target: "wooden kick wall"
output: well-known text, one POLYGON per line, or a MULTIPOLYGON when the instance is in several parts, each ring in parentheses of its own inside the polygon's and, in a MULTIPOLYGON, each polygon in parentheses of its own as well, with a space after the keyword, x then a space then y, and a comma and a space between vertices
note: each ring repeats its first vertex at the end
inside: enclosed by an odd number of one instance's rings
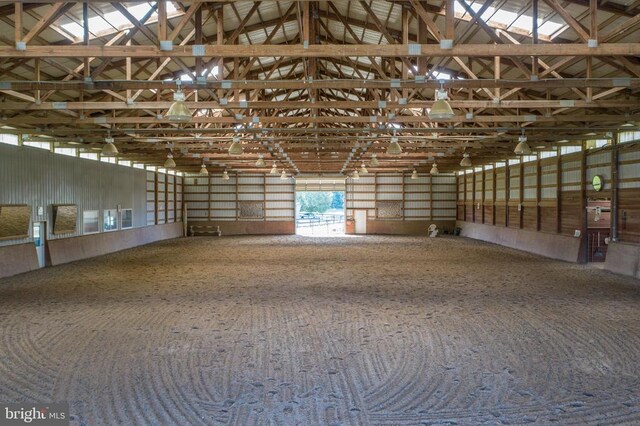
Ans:
POLYGON ((419 174, 418 179, 411 179, 411 173, 371 173, 365 175, 361 175, 359 179, 348 178, 346 182, 346 213, 347 221, 353 220, 355 210, 367 210, 368 221, 446 221, 453 222, 456 218, 456 176, 452 174, 443 174, 432 176, 425 174, 419 174), (400 215, 396 217, 384 217, 381 208, 383 204, 396 201, 400 204, 400 215))
POLYGON ((229 173, 229 180, 224 180, 221 174, 206 176, 184 176, 184 200, 187 205, 187 222, 294 222, 295 204, 294 179, 281 180, 280 175, 238 173, 229 173), (242 217, 242 203, 249 203, 262 212, 261 217, 242 217))
POLYGON ((516 160, 467 170, 457 176, 457 220, 463 228, 465 223, 481 224, 516 230, 532 231, 571 237, 579 230, 583 238, 587 219, 587 199, 615 199, 613 187, 617 188, 618 225, 617 234, 620 243, 640 244, 640 143, 637 139, 623 143, 615 143, 601 148, 585 149, 587 143, 583 143, 580 151, 563 154, 559 151, 554 154, 547 153, 542 159, 536 156, 523 157, 521 161, 516 160), (591 181, 596 174, 603 179, 603 189, 597 193, 591 187, 591 181))

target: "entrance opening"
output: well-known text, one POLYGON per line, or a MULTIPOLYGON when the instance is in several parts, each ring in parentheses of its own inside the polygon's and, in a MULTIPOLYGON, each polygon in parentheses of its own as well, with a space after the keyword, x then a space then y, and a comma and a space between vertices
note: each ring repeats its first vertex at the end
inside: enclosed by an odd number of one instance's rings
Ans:
POLYGON ((611 199, 587 199, 587 243, 588 247, 587 252, 587 262, 604 262, 606 258, 606 254, 610 236, 611 224, 611 199))
POLYGON ((46 222, 34 222, 33 225, 33 237, 37 255, 39 265, 40 269, 46 266, 46 254, 45 250, 46 244, 46 222))
POLYGON ((343 236, 345 233, 345 191, 296 191, 296 234, 306 236, 320 237, 343 236))

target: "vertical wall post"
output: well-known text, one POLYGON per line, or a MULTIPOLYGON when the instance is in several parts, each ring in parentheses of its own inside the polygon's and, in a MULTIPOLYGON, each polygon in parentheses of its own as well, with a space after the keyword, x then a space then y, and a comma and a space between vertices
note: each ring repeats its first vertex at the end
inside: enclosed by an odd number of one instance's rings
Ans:
POLYGON ((618 204, 619 198, 618 193, 619 181, 619 152, 618 148, 619 138, 619 132, 614 132, 613 145, 611 152, 611 184, 612 188, 611 207, 611 241, 618 242, 618 204))

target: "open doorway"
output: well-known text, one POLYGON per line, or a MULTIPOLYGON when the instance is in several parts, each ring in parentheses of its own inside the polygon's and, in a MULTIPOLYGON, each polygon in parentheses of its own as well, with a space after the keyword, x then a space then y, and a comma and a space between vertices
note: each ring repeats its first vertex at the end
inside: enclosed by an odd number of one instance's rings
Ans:
POLYGON ((33 222, 33 237, 37 255, 39 267, 42 268, 46 266, 46 222, 33 222))
POLYGON ((345 191, 296 191, 296 234, 306 236, 322 237, 337 236, 345 235, 345 191))
POLYGON ((610 237, 611 225, 611 199, 587 198, 587 262, 604 262, 606 258, 607 249, 610 237))

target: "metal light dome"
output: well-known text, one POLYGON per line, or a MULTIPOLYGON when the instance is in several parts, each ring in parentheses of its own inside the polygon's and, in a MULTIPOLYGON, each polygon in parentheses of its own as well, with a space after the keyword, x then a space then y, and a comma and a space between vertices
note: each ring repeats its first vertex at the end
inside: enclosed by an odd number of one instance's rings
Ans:
POLYGON ((411 177, 412 180, 417 180, 419 178, 418 173, 414 167, 411 177))
POLYGON ((448 96, 446 91, 442 89, 435 91, 435 101, 428 113, 429 118, 432 120, 446 120, 450 119, 454 117, 454 113, 449 103, 447 102, 448 96))
POLYGON ((272 167, 270 171, 270 174, 277 174, 277 166, 275 161, 274 160, 272 167))
POLYGON ((288 177, 284 168, 281 173, 280 178, 281 180, 285 180, 289 178, 288 177))
POLYGON ((460 166, 465 167, 471 167, 472 165, 472 163, 469 157, 470 157, 468 153, 464 152, 466 153, 463 153, 463 158, 460 163, 460 166))
POLYGON ((233 141, 231 145, 228 150, 229 155, 241 155, 243 152, 243 148, 241 144, 240 143, 239 138, 234 136, 233 141))
POLYGON ((181 89, 180 85, 180 81, 178 79, 177 83, 177 89, 173 96, 174 101, 170 107, 168 111, 166 116, 171 122, 175 122, 182 123, 191 121, 192 117, 191 111, 186 107, 185 100, 185 96, 181 89))
POLYGON ((392 155, 399 155, 403 152, 401 147, 398 142, 398 138, 394 136, 394 137, 391 138, 391 141, 387 149, 386 153, 392 155))
POLYGON ((351 177, 353 178, 351 179, 358 180, 360 178, 357 168, 353 173, 351 177))
POLYGON ((103 145, 101 153, 104 156, 114 156, 118 154, 119 152, 117 148, 114 144, 114 139, 110 137, 106 137, 108 138, 105 138, 105 145, 103 145))
POLYGON ((199 174, 202 175, 208 175, 209 173, 203 160, 199 174))
POLYGON ((170 169, 176 167, 176 164, 174 160, 173 161, 173 156, 171 153, 167 153, 167 158, 164 164, 164 168, 170 169))
POLYGON ((519 141, 514 151, 515 155, 528 155, 532 152, 527 142, 527 138, 524 134, 519 137, 518 141, 519 141))
POLYGON ((259 157, 255 164, 256 167, 265 167, 266 164, 264 160, 263 155, 259 155, 259 157))
POLYGON ((379 162, 376 154, 373 154, 370 161, 370 166, 373 167, 377 167, 379 166, 379 162))
POLYGON ((361 165, 360 172, 360 173, 365 174, 369 173, 367 169, 364 161, 363 160, 361 165))
POLYGON ((434 162, 430 171, 431 176, 432 175, 436 175, 440 173, 439 172, 438 167, 436 162, 434 160, 434 162))
POLYGON ((225 170, 224 170, 222 175, 222 179, 224 180, 228 180, 230 179, 227 171, 225 170))

